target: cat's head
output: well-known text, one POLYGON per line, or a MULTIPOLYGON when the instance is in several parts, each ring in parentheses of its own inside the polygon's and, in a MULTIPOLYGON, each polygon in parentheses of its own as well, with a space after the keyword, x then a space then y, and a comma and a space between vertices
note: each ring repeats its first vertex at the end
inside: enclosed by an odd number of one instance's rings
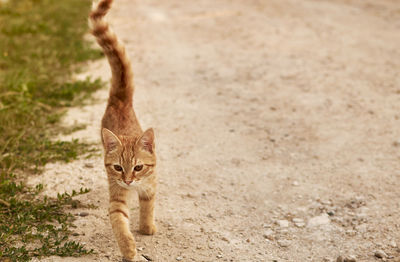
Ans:
POLYGON ((154 134, 153 129, 146 130, 141 136, 137 137, 123 136, 117 137, 114 133, 103 127, 102 132, 103 143, 105 151, 105 167, 110 178, 116 181, 116 183, 122 187, 130 189, 131 188, 140 187, 147 178, 153 174, 155 168, 156 162, 154 139, 154 134))

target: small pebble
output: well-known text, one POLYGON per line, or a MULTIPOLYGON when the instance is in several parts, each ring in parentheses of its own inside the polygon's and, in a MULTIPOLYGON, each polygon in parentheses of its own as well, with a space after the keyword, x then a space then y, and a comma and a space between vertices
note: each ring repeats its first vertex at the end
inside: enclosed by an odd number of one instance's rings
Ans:
POLYGON ((84 167, 88 168, 92 168, 95 166, 91 163, 86 163, 85 162, 84 167))
POLYGON ((287 247, 290 246, 291 242, 288 240, 279 240, 278 242, 279 246, 283 247, 287 247))
POLYGON ((81 212, 80 211, 79 216, 84 217, 88 216, 90 214, 87 212, 81 212))
POLYGON ((183 258, 179 256, 175 259, 178 261, 181 261, 183 258))
POLYGON ((347 256, 344 260, 344 262, 356 262, 356 257, 352 255, 347 256))
POLYGON ((273 240, 274 237, 273 236, 274 232, 270 229, 266 230, 263 234, 263 237, 270 240, 273 240))
POLYGON ((299 223, 304 222, 304 220, 300 218, 294 218, 291 220, 295 223, 299 223))
POLYGON ((308 227, 315 227, 323 225, 326 225, 330 223, 330 220, 327 214, 322 214, 322 215, 311 218, 308 222, 308 227))
POLYGON ((216 257, 220 259, 220 258, 224 257, 220 254, 219 253, 216 257))
POLYGON ((280 226, 278 227, 285 228, 289 227, 289 221, 285 220, 277 220, 276 223, 280 226))
POLYGON ((374 257, 381 258, 387 258, 387 254, 382 250, 377 250, 378 251, 375 251, 374 255, 376 256, 374 257))
POLYGON ((230 240, 228 238, 224 237, 220 238, 224 241, 228 242, 229 244, 230 242, 230 240))
POLYGON ((152 258, 151 259, 148 255, 142 254, 142 257, 146 259, 148 261, 153 261, 152 258))
POLYGON ((304 227, 305 225, 305 223, 303 219, 297 218, 293 218, 292 220, 295 225, 295 226, 301 228, 299 227, 304 227))

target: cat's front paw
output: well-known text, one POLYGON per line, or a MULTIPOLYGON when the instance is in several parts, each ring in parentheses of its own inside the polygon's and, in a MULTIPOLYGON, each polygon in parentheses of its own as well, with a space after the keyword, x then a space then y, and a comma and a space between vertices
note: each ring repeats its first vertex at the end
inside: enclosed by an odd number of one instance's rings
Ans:
POLYGON ((157 232, 157 228, 154 224, 151 224, 147 225, 141 225, 139 231, 141 234, 148 235, 152 235, 156 233, 157 232))
POLYGON ((132 236, 128 236, 123 243, 119 243, 119 244, 123 258, 123 261, 129 262, 134 261, 134 257, 135 257, 137 253, 136 249, 136 245, 134 240, 132 236))
POLYGON ((122 262, 133 262, 134 260, 135 254, 136 256, 136 249, 132 250, 131 250, 124 254, 126 255, 123 255, 123 259, 122 262))

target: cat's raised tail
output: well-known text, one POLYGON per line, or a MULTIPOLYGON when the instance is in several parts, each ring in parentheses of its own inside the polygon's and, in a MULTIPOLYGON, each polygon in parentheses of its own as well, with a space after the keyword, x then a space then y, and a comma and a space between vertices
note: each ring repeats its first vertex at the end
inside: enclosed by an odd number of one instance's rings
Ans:
POLYGON ((89 16, 89 27, 90 25, 92 35, 94 35, 98 43, 102 48, 109 62, 112 72, 112 83, 110 93, 109 103, 113 103, 120 104, 121 101, 123 105, 132 104, 132 98, 134 86, 133 85, 133 75, 130 62, 126 55, 124 46, 119 42, 117 36, 111 30, 108 23, 104 19, 114 0, 101 0, 93 2, 92 10, 89 16))

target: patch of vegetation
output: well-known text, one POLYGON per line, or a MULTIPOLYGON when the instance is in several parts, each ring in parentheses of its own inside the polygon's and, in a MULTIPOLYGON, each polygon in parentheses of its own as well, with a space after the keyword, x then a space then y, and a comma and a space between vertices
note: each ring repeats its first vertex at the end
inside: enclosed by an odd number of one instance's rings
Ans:
POLYGON ((34 189, 25 186, 21 183, 13 182, 13 176, 1 175, 0 192, 0 246, 5 247, 0 250, 0 257, 7 257, 13 261, 27 261, 34 256, 48 256, 52 255, 65 256, 74 256, 91 253, 93 250, 86 250, 84 246, 74 241, 68 241, 68 237, 70 233, 69 228, 73 227, 73 215, 64 211, 66 207, 72 208, 83 207, 79 201, 73 199, 74 196, 89 192, 89 189, 82 189, 78 192, 74 191, 70 194, 66 193, 58 194, 57 198, 39 197, 39 193, 43 190, 43 185, 37 185, 34 189))
MULTIPOLYGON (((101 57, 101 51, 90 48, 90 43, 82 39, 87 30, 87 17, 91 2, 87 0, 56 1, 52 0, 12 0, 5 4, 0 4, 0 157, 0 260, 27 261, 34 257, 53 255, 66 256, 76 256, 92 252, 84 248, 81 244, 67 240, 74 217, 64 210, 81 205, 77 201, 73 200, 73 196, 87 192, 87 190, 60 195, 55 199, 39 195, 43 186, 39 185, 35 188, 29 188, 22 183, 25 174, 39 173, 46 163, 54 161, 70 161, 82 154, 92 154, 95 150, 88 145, 76 140, 69 142, 55 140, 54 137, 64 131, 57 125, 66 107, 79 104, 91 93, 104 85, 98 80, 71 81, 71 75, 77 71, 79 63, 101 57)), ((74 127, 63 132, 70 132, 79 127, 74 127)))

